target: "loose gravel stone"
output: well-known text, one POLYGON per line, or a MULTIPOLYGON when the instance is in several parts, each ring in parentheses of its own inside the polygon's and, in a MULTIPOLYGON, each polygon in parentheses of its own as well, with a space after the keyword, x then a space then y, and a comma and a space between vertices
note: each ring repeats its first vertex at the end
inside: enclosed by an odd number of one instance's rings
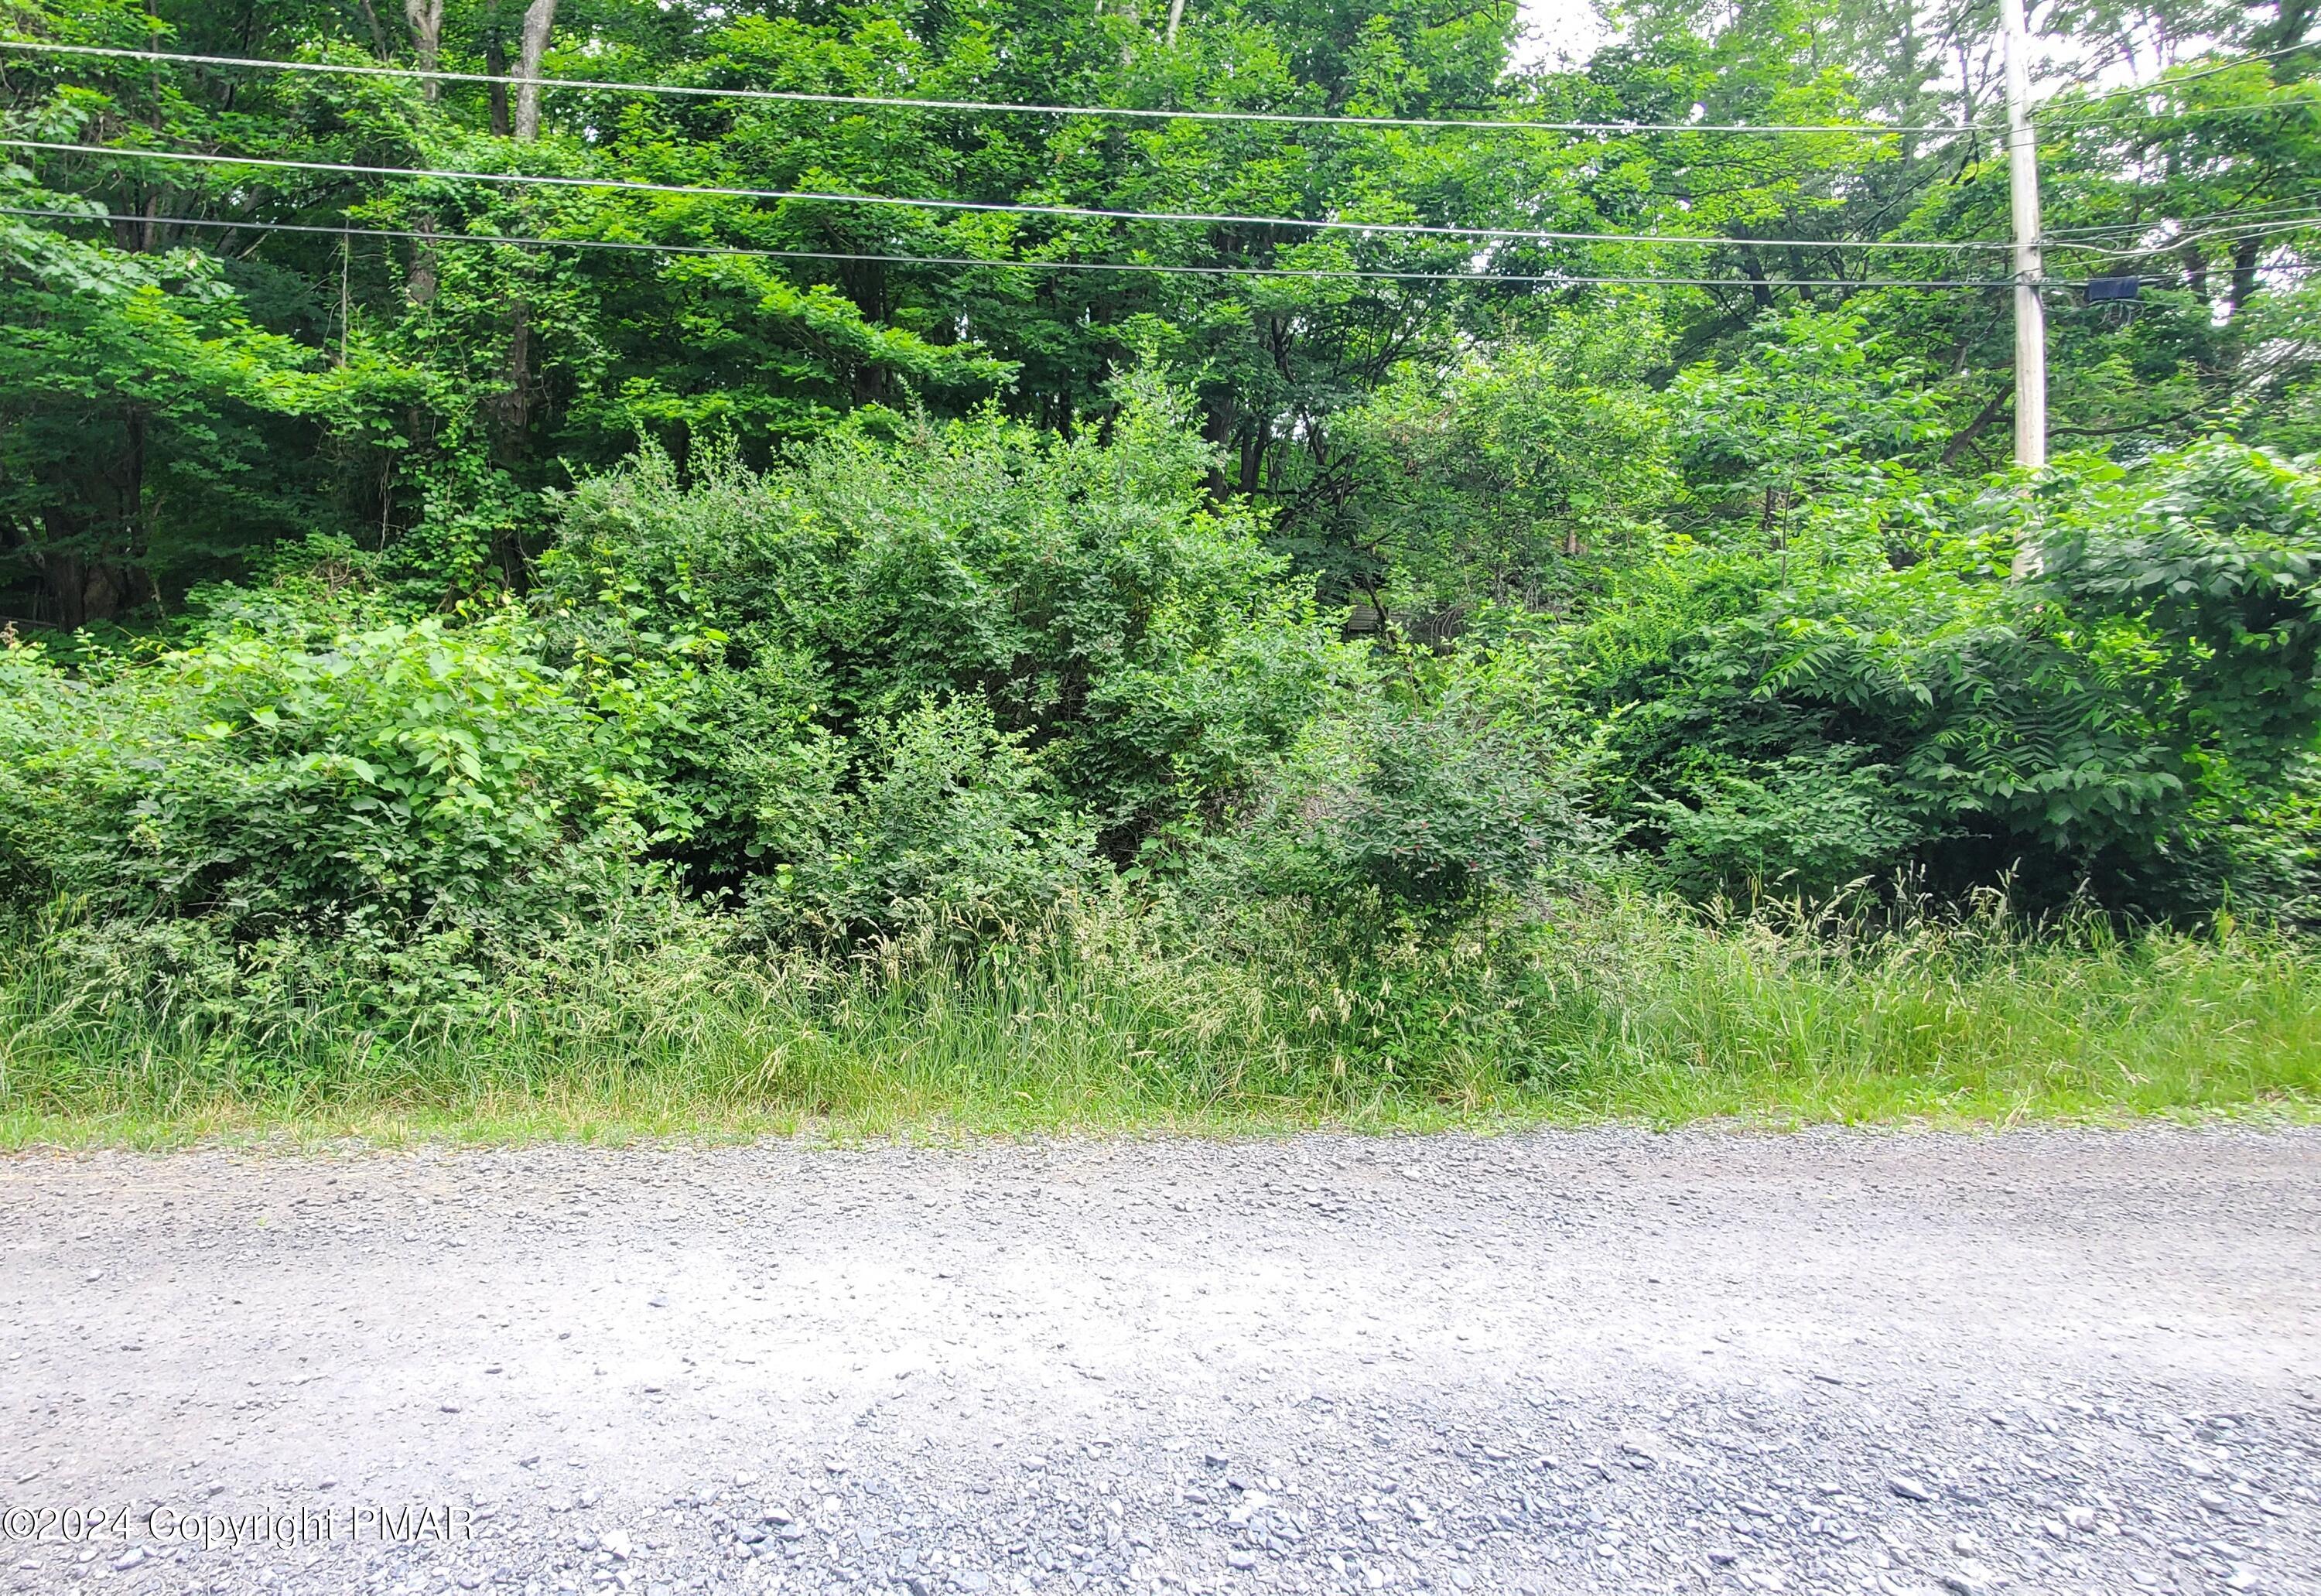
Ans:
POLYGON ((1224 1596, 1230 1592, 1789 1592, 1807 1596, 2123 1596, 2129 1591, 2321 1593, 2321 1134, 2213 1129, 1993 1135, 1591 1132, 1488 1139, 1087 1142, 907 1147, 19 1154, 0 1161, 0 1439, 12 1506, 129 1501, 222 1516, 394 1509, 447 1513, 444 1533, 291 1545, 12 1543, 0 1591, 146 1590, 247 1596, 613 1593, 1224 1596))

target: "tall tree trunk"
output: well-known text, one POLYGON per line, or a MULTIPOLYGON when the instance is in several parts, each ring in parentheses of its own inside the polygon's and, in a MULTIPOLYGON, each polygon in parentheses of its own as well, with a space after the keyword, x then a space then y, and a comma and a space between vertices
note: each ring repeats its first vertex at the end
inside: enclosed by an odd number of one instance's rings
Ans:
POLYGON ((385 30, 372 0, 360 0, 360 8, 371 37, 375 54, 384 60, 391 52, 385 30))
POLYGON ((1239 409, 1233 397, 1228 396, 1219 399, 1205 418, 1202 426, 1203 435, 1214 452, 1206 483, 1212 497, 1219 502, 1225 500, 1233 490, 1233 484, 1225 470, 1224 454, 1232 442, 1239 425, 1239 409))
MULTIPOLYGON (((88 524, 75 524, 55 511, 43 517, 50 534, 51 548, 35 552, 30 561, 38 572, 45 601, 58 625, 68 629, 114 619, 150 591, 141 566, 144 542, 143 494, 148 461, 148 417, 144 406, 132 401, 121 413, 123 447, 111 468, 100 470, 96 479, 112 490, 111 515, 96 511, 88 524)), ((86 496, 93 510, 98 495, 93 492, 86 496)))
MULTIPOLYGON (((423 72, 432 72, 439 66, 443 21, 443 0, 404 0, 405 20, 411 32, 418 67, 423 72)), ((423 235, 423 241, 414 244, 407 280, 407 294, 414 306, 430 303, 438 289, 439 277, 434 251, 424 239, 432 231, 433 214, 423 209, 414 217, 412 227, 423 235)), ((423 79, 423 96, 428 104, 440 100, 441 82, 432 78, 423 79)))
POLYGON ((2007 411, 2013 397, 2014 382, 2011 375, 2003 380, 1998 389, 1979 413, 1963 427, 1952 435, 1939 458, 1938 464, 1947 468, 2007 411))
POLYGON ((2180 246, 2179 254, 2184 264, 2189 289, 2205 303, 2209 296, 2207 269, 2206 260, 2198 245, 2189 242, 2180 246))
MULTIPOLYGON (((422 72, 432 73, 439 66, 443 23, 443 0, 405 0, 405 14, 412 33, 418 67, 422 72)), ((431 78, 423 80, 423 91, 425 100, 432 104, 440 99, 441 83, 431 78)))
MULTIPOLYGON (((491 407, 500 464, 512 472, 525 458, 532 389, 532 368, 529 306, 520 288, 509 296, 507 309, 509 337, 505 388, 491 407)), ((516 75, 518 80, 510 132, 516 141, 530 142, 538 139, 541 96, 539 73, 555 19, 556 0, 530 0, 523 16, 516 75)), ((524 586, 525 560, 518 534, 500 535, 494 555, 510 588, 524 586)), ((491 36, 496 46, 496 27, 491 36)))
POLYGON ((2260 240, 2245 238, 2235 242, 2233 252, 2232 268, 2225 304, 2228 316, 2237 315, 2249 296, 2256 290, 2260 240))
MULTIPOLYGON (((2273 19, 2251 32, 2245 48, 2255 52, 2289 49, 2306 42, 2306 35, 2315 20, 2316 0, 2278 0, 2273 19)), ((2298 62, 2280 62, 2271 68, 2275 81, 2293 80, 2284 68, 2294 69, 2298 62)))
POLYGON ((508 85, 500 79, 507 76, 507 63, 501 29, 499 0, 492 0, 487 9, 484 32, 485 68, 487 75, 494 78, 487 90, 491 127, 496 135, 507 138, 512 131, 508 85))
POLYGON ((406 278, 406 296, 414 306, 424 306, 436 296, 440 278, 436 255, 432 242, 434 216, 432 211, 422 210, 414 216, 411 229, 421 236, 414 242, 411 261, 406 278))
POLYGON ((550 39, 557 7, 557 0, 530 0, 523 17, 518 68, 519 81, 514 117, 513 135, 519 141, 530 141, 538 136, 542 87, 538 80, 541 66, 550 39))

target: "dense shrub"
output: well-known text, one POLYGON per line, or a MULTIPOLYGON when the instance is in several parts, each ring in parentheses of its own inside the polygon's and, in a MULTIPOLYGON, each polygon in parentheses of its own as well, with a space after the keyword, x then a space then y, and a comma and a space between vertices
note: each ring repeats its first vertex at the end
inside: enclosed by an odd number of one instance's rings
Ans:
POLYGON ((2302 842, 2281 830, 2321 716, 2314 671, 2321 639, 2321 496, 2312 471, 2236 445, 2215 442, 2127 474, 2105 466, 2051 482, 2040 508, 2043 570, 2024 580, 2009 577, 2012 545, 1971 524, 1931 543, 1914 564, 1798 564, 1745 609, 1730 603, 1735 561, 1769 578, 1763 556, 1679 552, 1661 567, 1639 611, 1611 611, 1574 647, 1585 691, 1613 716, 1614 805, 1692 886, 1728 886, 1760 872, 1820 886, 1908 863, 1952 891, 2014 873, 2034 898, 2056 899, 2086 884, 2116 907, 2156 914, 2203 910, 2235 892, 2291 905, 2302 842), (1670 625, 1667 612, 1689 590, 1704 595, 1698 624, 1670 625))
POLYGON ((1337 424, 1337 440, 1353 457, 1352 490, 1372 561, 1328 573, 1333 586, 1377 597, 1442 630, 1489 603, 1567 609, 1610 562, 1634 556, 1651 531, 1650 519, 1670 493, 1668 400, 1641 378, 1667 354, 1665 331, 1646 309, 1634 305, 1557 317, 1535 338, 1475 353, 1449 373, 1408 367, 1337 424))
MULTIPOLYGON (((1733 1045, 1661 1009, 1694 1002, 1685 960, 1727 961, 1736 992, 1825 954, 1834 962, 1797 987, 1807 1008, 1855 980, 1916 980, 1814 907, 1866 882, 1889 897, 1874 918, 1952 961, 1952 910, 2007 880, 2038 910, 2079 898, 2076 958, 2107 958, 2084 892, 2134 917, 2307 912, 2316 825, 2321 502, 2311 469, 2224 442, 2130 468, 2069 461, 2039 485, 1923 492, 1889 423, 1881 449, 1805 473, 1807 444, 1750 462, 1689 440, 1681 532, 1556 615, 1459 575, 1460 636, 1347 643, 1260 537, 1263 517, 1212 497, 1210 447, 1148 386, 1110 424, 1068 439, 999 420, 862 416, 762 476, 710 449, 678 465, 651 448, 563 501, 560 546, 530 599, 414 616, 350 545, 316 540, 257 586, 209 590, 163 645, 0 648, 0 987, 46 1091, 68 1097, 123 1037, 232 1092, 358 1089, 450 1068, 709 1055, 733 1089, 819 1092, 792 1063, 849 1026, 895 1046, 919 1032, 1007 1081, 1018 1034, 1064 1057, 1068 1018, 1106 1028, 1100 1065, 1055 1064, 1090 1094, 1133 1087, 1184 1104, 1262 1091, 1340 1103, 1405 1087, 1461 1099, 1531 1081, 1579 1090, 1632 1033, 1672 1058, 1733 1045), (1768 537, 1715 509, 1733 486, 1815 497, 1768 537), (1750 952, 1786 912, 1779 971, 1750 952), (1758 930, 1710 932, 1736 903, 1758 930)), ((1506 450, 1541 414, 1505 370, 1470 372, 1450 393, 1506 450)), ((1783 380, 1860 378, 1821 333, 1783 380)), ((1745 1044, 1777 1066, 1789 1012, 1745 1044)), ((1576 476, 1525 509, 1537 533, 1576 476)), ((1490 487, 1470 483, 1458 514, 1488 516, 1490 487)), ((1889 1044, 1873 1004, 1860 1035, 1889 1044)))
POLYGON ((569 675, 542 664, 522 612, 502 608, 457 626, 434 618, 313 639, 293 625, 262 633, 239 622, 149 661, 99 656, 68 673, 33 645, 12 642, 0 653, 0 871, 19 905, 63 896, 97 920, 205 916, 245 933, 365 924, 393 935, 448 914, 524 898, 569 899, 596 893, 637 853, 642 838, 633 816, 640 782, 616 720, 590 706, 569 675))
POLYGON ((1890 767, 1878 762, 1858 746, 1841 744, 1768 762, 1703 761, 1686 775, 1681 801, 1648 799, 1640 807, 1667 836, 1662 860, 1668 877, 1695 897, 1743 896, 1762 889, 1820 898, 1904 867, 1931 838, 1915 807, 1896 798, 1890 767))
POLYGON ((788 840, 787 859, 751 893, 761 921, 782 935, 807 934, 834 942, 930 926, 969 940, 1033 923, 1095 877, 1093 827, 1059 795, 1045 771, 1023 750, 1021 737, 1000 733, 979 700, 956 699, 873 723, 862 740, 863 764, 848 789, 838 788, 839 770, 827 765, 821 805, 800 810, 806 827, 788 840))
POLYGON ((1429 691, 1371 691, 1349 698, 1315 723, 1260 788, 1197 880, 1211 897, 1297 898, 1319 917, 1371 929, 1380 920, 1454 921, 1497 897, 1523 897, 1540 886, 1550 866, 1583 845, 1586 828, 1568 785, 1570 759, 1531 729, 1497 724, 1485 700, 1461 678, 1429 691))
MULTIPOLYGON (((747 769, 806 722, 842 739, 933 700, 979 699, 998 729, 1036 752, 1064 794, 1091 816, 1118 854, 1176 814, 1217 801, 1297 735, 1343 668, 1333 631, 1259 542, 1256 513, 1211 497, 1206 482, 1215 458, 1166 388, 1140 383, 1108 427, 1060 437, 987 413, 943 425, 882 412, 858 416, 762 478, 715 448, 697 451, 686 475, 650 445, 623 470, 586 481, 560 505, 560 539, 543 572, 564 624, 601 652, 650 652, 672 636, 716 637, 722 666, 750 684, 733 696, 764 707, 687 760, 701 810, 738 822, 721 789, 756 786, 747 769)), ((705 847, 695 861, 714 871, 751 867, 705 847)), ((723 846, 749 826, 730 825, 707 839, 723 846)))

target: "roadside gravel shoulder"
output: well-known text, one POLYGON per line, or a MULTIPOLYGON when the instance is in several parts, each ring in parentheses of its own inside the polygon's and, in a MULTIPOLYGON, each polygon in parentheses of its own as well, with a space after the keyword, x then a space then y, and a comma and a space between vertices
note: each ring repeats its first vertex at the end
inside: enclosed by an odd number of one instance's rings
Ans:
POLYGON ((2321 1131, 2213 1127, 1990 1135, 1581 1131, 1478 1138, 1079 1141, 920 1149, 536 1147, 497 1151, 21 1154, 0 1160, 0 1502, 9 1510, 123 1509, 121 1531, 0 1543, 0 1591, 1676 1591, 2321 1592, 2321 1131), (273 1525, 323 1512, 332 1531, 200 1547, 185 1525, 273 1525))

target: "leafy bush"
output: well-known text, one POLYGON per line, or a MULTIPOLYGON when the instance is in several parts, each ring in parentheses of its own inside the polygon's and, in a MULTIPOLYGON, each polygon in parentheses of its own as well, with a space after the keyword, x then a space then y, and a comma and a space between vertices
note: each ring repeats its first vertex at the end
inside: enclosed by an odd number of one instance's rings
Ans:
POLYGON ((457 627, 433 618, 312 639, 235 626, 147 661, 103 657, 67 674, 34 646, 13 642, 0 653, 0 871, 19 906, 62 895, 98 919, 207 916, 251 935, 286 927, 369 926, 393 936, 445 913, 538 893, 583 894, 636 855, 642 837, 633 816, 639 784, 615 722, 589 706, 569 676, 542 664, 522 613, 504 608, 457 627))
MULTIPOLYGON (((2063 918, 2062 953, 1948 916, 2011 875, 2043 910, 2080 893, 2142 916, 2304 907, 2321 836, 2314 742, 2321 723, 2321 500, 2311 469, 2221 442, 2130 468, 2067 461, 2040 484, 1927 491, 1901 461, 1906 405, 1870 461, 1850 433, 1776 542, 1711 515, 1718 481, 1804 484, 1811 428, 1754 464, 1693 452, 1681 534, 1574 619, 1463 588, 1463 634, 1425 650, 1344 643, 1259 541, 1264 517, 1211 498, 1212 451, 1150 384, 1111 423, 1066 439, 999 420, 862 416, 764 476, 701 450, 685 470, 651 449, 563 501, 560 548, 530 602, 416 616, 344 540, 313 539, 263 587, 205 589, 165 649, 0 648, 0 1093, 27 1059, 50 1099, 125 1090, 114 1053, 145 1048, 189 1091, 269 1100, 326 1092, 523 1090, 575 1058, 621 1091, 633 1057, 814 1107, 857 1099, 879 1069, 969 1071, 992 1092, 1120 1094, 1192 1110, 1268 1095, 1343 1106, 1396 1092, 1460 1103, 1535 1087, 1619 1093, 1605 1058, 1651 1072, 1735 1053, 1778 1072, 1804 1016, 1846 1012, 1856 1051, 1917 1045, 1849 983, 1870 983, 1939 1036, 2003 1053, 2021 969, 2095 971, 2074 1020, 2112 994, 2213 988, 2122 963, 2094 917, 2063 918), (1880 905, 1890 959, 1861 926, 1796 915, 1862 878, 1925 884, 1936 906, 1880 905), (2001 1018, 1968 1036, 1936 1010, 1953 976, 2001 1018), (2036 534, 2040 570, 2012 576, 2019 540, 2036 534), (1617 832, 1649 862, 1605 858, 1617 832), (1728 900, 1704 915, 1659 895, 1728 900)), ((1513 458, 1596 424, 1543 417, 1515 361, 1467 374, 1460 402, 1540 491, 1516 506, 1539 533, 1584 466, 1513 458)), ((2295 1043, 2306 954, 2286 941, 2262 1023, 2295 1043)), ((1825 328, 1789 378, 1859 377, 1825 328)), ((1461 500, 1461 515, 1492 515, 1488 483, 1461 500)))
POLYGON ((1367 927, 1384 917, 1438 921, 1462 918, 1496 896, 1524 895, 1540 884, 1543 872, 1581 842, 1585 830, 1561 779, 1568 770, 1538 737, 1496 724, 1473 694, 1457 686, 1439 695, 1370 693, 1317 721, 1259 791, 1206 889, 1228 901, 1246 893, 1301 898, 1322 915, 1367 927))
POLYGON ((327 935, 303 926, 242 937, 219 918, 93 918, 68 904, 0 921, 0 1098, 23 1090, 25 1069, 39 1070, 47 1091, 67 1098, 133 1079, 148 1089, 230 1100, 390 1099, 402 1091, 546 1087, 591 1043, 649 1053, 658 1035, 696 1023, 732 971, 732 928, 683 896, 625 871, 586 892, 570 881, 518 883, 490 904, 439 907, 425 925, 390 935, 376 920, 357 916, 327 935))
MULTIPOLYGON (((1000 731, 1023 739, 1123 854, 1158 824, 1225 794, 1294 737, 1344 666, 1332 631, 1257 540, 1261 519, 1243 506, 1214 502, 1206 487, 1215 453, 1189 426, 1180 398, 1153 382, 1140 382, 1104 437, 1089 427, 1066 439, 987 413, 943 425, 877 411, 856 417, 763 478, 742 470, 730 451, 697 451, 687 478, 650 445, 624 469, 586 481, 560 506, 560 545, 543 566, 546 587, 569 625, 605 652, 651 653, 662 637, 715 635, 725 669, 776 682, 770 737, 787 739, 802 717, 842 738, 933 700, 979 698, 1000 731)), ((698 807, 714 812, 733 767, 760 756, 755 734, 695 755, 698 807)), ((714 870, 737 868, 731 856, 696 859, 714 870)))
POLYGON ((2094 470, 2085 497, 2061 505, 2039 546, 2038 595, 2057 612, 2073 646, 2115 668, 2108 673, 2136 696, 2145 717, 2166 728, 2187 778, 2213 752, 2253 773, 2277 771, 2287 758, 2308 747, 2321 718, 2321 472, 2312 461, 2292 463, 2266 451, 2217 440, 2134 473, 2114 467, 2094 470))
MULTIPOLYGON (((1825 860, 1764 855, 1763 864, 1830 876, 1906 859, 1954 891, 2017 871, 2033 898, 2055 900, 2088 883, 2114 906, 2151 914, 2198 911, 2237 891, 2287 905, 2280 851, 2254 845, 2279 832, 2321 716, 2316 682, 2321 500, 2312 471, 2235 445, 2215 442, 2128 473, 2100 466, 2046 488, 2043 573, 2009 580, 2010 547, 1972 524, 1953 532, 1907 569, 1805 566, 1745 611, 1725 607, 1689 629, 1652 620, 1649 643, 1599 636, 1577 647, 1584 690, 1614 716, 1615 805, 1694 882, 1728 881, 1785 804, 1828 831, 1798 842, 1825 860)), ((1678 554, 1663 579, 1717 594, 1728 556, 1678 554)), ((1616 612, 1597 628, 1618 634, 1627 617, 1616 612)))
POLYGON ((1922 456, 1930 442, 1946 435, 1939 400, 1899 337, 1871 333, 1861 315, 1800 310, 1760 319, 1753 344, 1725 369, 1706 362, 1688 368, 1673 386, 1668 410, 1673 423, 1671 447, 1691 518, 1737 511, 1738 524, 1756 538, 1784 534, 1798 515, 1846 506, 1846 501, 1889 489, 1896 465, 1922 456))
POLYGON ((1721 892, 1743 897, 1761 888, 1817 898, 1904 866, 1929 837, 1907 797, 1894 789, 1891 768, 1869 759, 1858 746, 1840 745, 1768 762, 1707 762, 1687 775, 1683 801, 1648 800, 1639 807, 1666 832, 1663 863, 1671 880, 1697 898, 1721 892))
POLYGON ((976 1130, 1309 1122, 1324 1114, 1376 1126, 1440 1125, 1447 1113, 1840 1121, 1890 1117, 1983 1121, 2191 1111, 2293 1114, 2321 1093, 2321 959, 2311 941, 2258 929, 2124 935, 2093 917, 2033 932, 1995 901, 1976 914, 1882 918, 1875 935, 1845 920, 1791 918, 1779 904, 1720 920, 1613 880, 1539 921, 1469 925, 1447 938, 1387 927, 1357 965, 1297 902, 1260 904, 1223 938, 1195 941, 1114 894, 1060 915, 1051 935, 975 963, 897 948, 853 961, 735 948, 714 918, 671 898, 564 926, 430 1006, 403 994, 412 962, 343 961, 315 942, 232 944, 199 921, 96 927, 0 926, 0 1135, 53 1135, 47 1114, 192 1130, 283 1117, 331 1128, 514 1126, 520 1134, 792 1129, 818 1118, 873 1135, 931 1117, 976 1130))
POLYGON ((1669 406, 1644 375, 1665 353, 1666 333, 1651 313, 1632 306, 1570 315, 1552 323, 1540 338, 1476 354, 1447 375, 1408 368, 1337 424, 1336 437, 1358 459, 1356 509, 1386 570, 1355 573, 1354 587, 1390 592, 1397 606, 1462 621, 1476 606, 1489 603, 1563 607, 1595 580, 1611 555, 1634 550, 1673 485, 1668 465, 1669 406))
POLYGON ((1091 884, 1096 865, 1093 828, 1059 796, 1046 772, 1022 747, 1022 738, 1000 733, 979 700, 955 698, 871 725, 856 786, 842 792, 835 765, 824 766, 823 804, 801 808, 812 830, 790 837, 789 859, 751 894, 762 922, 786 936, 805 933, 839 941, 931 926, 973 940, 1034 922, 1076 889, 1091 884))

